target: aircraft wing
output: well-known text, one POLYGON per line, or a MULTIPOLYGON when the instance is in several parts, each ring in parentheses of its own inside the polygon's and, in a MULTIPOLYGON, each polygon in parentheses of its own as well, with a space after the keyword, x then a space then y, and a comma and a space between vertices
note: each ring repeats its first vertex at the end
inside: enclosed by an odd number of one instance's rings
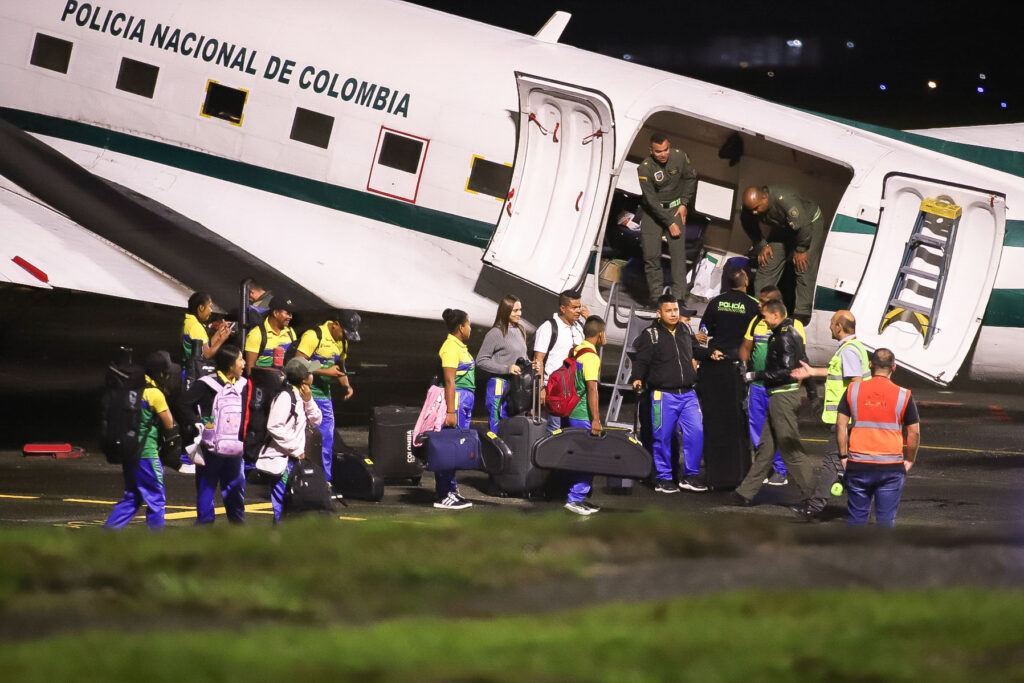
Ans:
POLYGON ((43 288, 62 288, 178 306, 192 293, 185 285, 82 227, 35 198, 28 195, 20 188, 0 176, 0 224, 3 235, 0 246, 0 280, 20 285, 43 288))
POLYGON ((40 287, 63 287, 183 306, 192 291, 208 291, 222 307, 237 306, 240 282, 250 276, 269 290, 288 294, 298 309, 327 308, 325 301, 290 278, 205 226, 145 196, 98 177, 43 142, 7 122, 0 120, 0 233, 4 238, 3 253, 10 252, 0 265, 0 279, 40 287))

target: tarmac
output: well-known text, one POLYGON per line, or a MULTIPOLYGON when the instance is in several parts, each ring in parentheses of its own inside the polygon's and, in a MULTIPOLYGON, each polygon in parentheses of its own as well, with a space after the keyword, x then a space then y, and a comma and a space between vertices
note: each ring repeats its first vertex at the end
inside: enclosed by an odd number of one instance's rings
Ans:
MULTIPOLYGON (((6 287, 0 293, 0 313, 7 323, 0 333, 0 398, 6 420, 0 432, 0 525, 88 526, 101 523, 122 493, 121 467, 108 464, 96 446, 99 401, 104 368, 120 344, 131 344, 142 353, 161 346, 172 350, 180 332, 182 310, 72 292, 49 293, 6 287), (22 445, 35 442, 68 442, 90 453, 82 459, 34 459, 21 456, 22 445)), ((925 528, 1018 534, 1024 519, 1024 400, 1018 388, 961 383, 944 390, 897 371, 895 380, 913 388, 922 416, 922 450, 905 488, 896 524, 925 528)), ((446 336, 441 321, 420 321, 371 314, 364 316, 361 342, 351 345, 349 366, 356 395, 349 401, 336 401, 336 417, 348 444, 365 452, 370 409, 377 404, 418 405, 436 364, 436 349, 446 336)), ((336 515, 349 521, 412 514, 476 514, 500 507, 530 512, 557 509, 563 502, 493 497, 484 472, 460 473, 462 493, 474 502, 474 509, 454 513, 433 510, 432 476, 426 471, 419 486, 391 481, 381 503, 350 501, 336 515)), ((663 495, 639 483, 626 495, 611 494, 598 476, 591 502, 604 508, 601 514, 630 513, 653 505, 697 515, 738 514, 775 517, 788 523, 792 515, 785 506, 798 496, 791 486, 763 488, 752 509, 727 506, 727 491, 663 495)), ((168 525, 185 526, 194 523, 194 477, 171 471, 166 474, 168 525)), ((805 450, 815 458, 822 455, 828 431, 805 403, 800 421, 805 450)), ((249 485, 246 495, 251 523, 270 523, 269 494, 265 486, 249 485)), ((826 510, 824 525, 843 525, 845 500, 835 500, 826 510)), ((606 354, 603 376, 614 374, 615 355, 606 354)), ((469 347, 478 346, 485 329, 475 328, 469 347)), ((298 317, 297 326, 315 323, 298 317)))

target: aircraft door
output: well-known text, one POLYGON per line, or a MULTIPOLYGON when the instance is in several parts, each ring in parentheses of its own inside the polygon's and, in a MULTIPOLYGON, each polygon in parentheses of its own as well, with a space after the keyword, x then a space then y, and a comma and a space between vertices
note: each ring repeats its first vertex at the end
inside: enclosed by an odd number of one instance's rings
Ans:
POLYGON ((880 219, 870 258, 851 307, 857 321, 857 335, 869 348, 889 347, 895 354, 898 364, 941 384, 948 384, 956 375, 975 340, 995 280, 1005 232, 1005 198, 1000 194, 894 173, 886 178, 880 219))
POLYGON ((485 262, 552 292, 559 292, 582 281, 599 230, 612 178, 614 147, 613 113, 610 103, 601 93, 517 73, 520 102, 519 136, 514 169, 508 197, 496 228, 483 258, 485 262))

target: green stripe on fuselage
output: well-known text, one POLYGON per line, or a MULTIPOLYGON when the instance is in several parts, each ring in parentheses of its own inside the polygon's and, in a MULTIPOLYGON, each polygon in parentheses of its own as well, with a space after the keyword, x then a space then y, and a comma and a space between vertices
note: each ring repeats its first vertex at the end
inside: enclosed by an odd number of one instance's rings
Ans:
MULTIPOLYGON (((981 325, 989 327, 1024 328, 1024 289, 992 289, 990 296, 981 325)), ((850 308, 853 300, 852 295, 829 288, 818 286, 815 293, 814 310, 832 312, 850 308)))
POLYGON ((1024 153, 943 140, 919 134, 861 122, 845 118, 814 112, 808 112, 823 118, 933 151, 1017 176, 1024 177, 1024 153))
POLYGON ((835 233, 847 233, 873 235, 877 232, 877 225, 861 221, 857 219, 841 214, 838 214, 834 217, 830 232, 835 233))
POLYGON ((202 152, 118 132, 85 123, 0 107, 0 117, 28 132, 57 138, 104 149, 320 206, 482 248, 486 247, 495 225, 361 191, 228 159, 202 152))

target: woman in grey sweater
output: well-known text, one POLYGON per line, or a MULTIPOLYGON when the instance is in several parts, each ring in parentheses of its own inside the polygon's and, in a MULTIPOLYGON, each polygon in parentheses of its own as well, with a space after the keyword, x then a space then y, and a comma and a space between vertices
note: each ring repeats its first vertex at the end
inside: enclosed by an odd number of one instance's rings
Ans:
POLYGON ((508 390, 510 375, 521 375, 521 370, 515 361, 528 357, 526 332, 519 322, 522 316, 522 305, 518 298, 512 295, 506 295, 499 304, 494 325, 486 334, 476 358, 477 366, 492 374, 487 385, 485 403, 487 409, 490 430, 494 431, 499 420, 507 416, 507 410, 503 399, 508 390))

